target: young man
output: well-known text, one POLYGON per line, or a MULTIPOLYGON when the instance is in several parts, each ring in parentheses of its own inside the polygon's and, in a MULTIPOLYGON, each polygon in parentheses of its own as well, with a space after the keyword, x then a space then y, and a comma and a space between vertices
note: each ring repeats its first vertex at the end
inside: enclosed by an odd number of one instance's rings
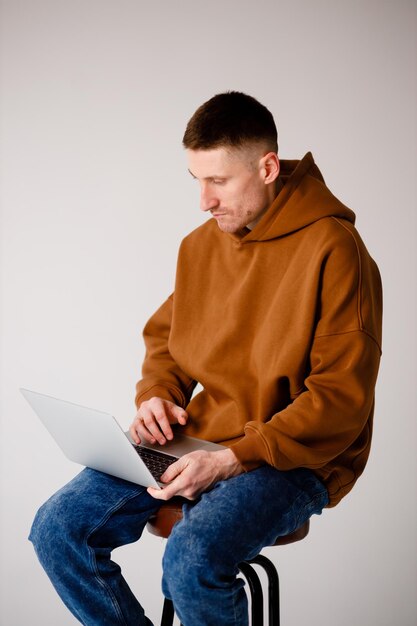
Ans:
POLYGON ((90 626, 151 624, 109 554, 115 547, 138 540, 150 515, 166 500, 177 495, 187 498, 183 520, 177 524, 168 540, 164 557, 163 591, 173 601, 183 626, 242 626, 248 623, 246 598, 236 565, 304 523, 310 516, 336 504, 349 492, 364 468, 370 449, 375 388, 381 345, 381 288, 379 272, 354 227, 355 215, 329 192, 310 152, 300 161, 278 160, 277 134, 272 115, 262 104, 242 93, 219 94, 201 106, 189 121, 184 137, 190 174, 201 186, 201 209, 214 217, 185 237, 179 251, 175 291, 149 320, 143 333, 147 349, 136 397, 137 414, 130 430, 133 440, 164 443, 179 431, 226 445, 226 449, 216 452, 192 452, 170 466, 161 479, 167 485, 161 490, 148 489, 87 469, 54 496, 38 512, 31 534, 39 559, 65 603, 81 623, 90 626), (203 390, 192 396, 197 381, 203 390))

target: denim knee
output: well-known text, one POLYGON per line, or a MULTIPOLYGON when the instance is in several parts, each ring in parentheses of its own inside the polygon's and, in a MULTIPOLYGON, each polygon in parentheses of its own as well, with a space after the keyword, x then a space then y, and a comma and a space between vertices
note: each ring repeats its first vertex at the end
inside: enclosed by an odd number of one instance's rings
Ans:
POLYGON ((51 566, 55 560, 59 564, 66 555, 66 546, 68 546, 71 533, 71 517, 66 507, 62 505, 58 497, 53 496, 40 507, 35 517, 30 531, 29 538, 33 545, 36 553, 43 566, 47 564, 51 566))
POLYGON ((72 497, 72 493, 65 487, 56 493, 40 507, 34 519, 29 537, 34 547, 36 555, 42 567, 55 586, 59 587, 63 580, 75 575, 79 569, 88 534, 88 526, 90 522, 86 522, 83 510, 82 503, 72 497))

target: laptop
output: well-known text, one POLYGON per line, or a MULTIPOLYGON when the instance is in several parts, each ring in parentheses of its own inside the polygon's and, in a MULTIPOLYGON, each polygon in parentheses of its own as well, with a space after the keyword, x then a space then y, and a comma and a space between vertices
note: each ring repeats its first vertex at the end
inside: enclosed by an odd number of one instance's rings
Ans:
POLYGON ((159 480, 165 469, 183 455, 196 450, 214 451, 224 449, 224 446, 207 441, 175 433, 173 439, 162 446, 144 443, 138 446, 132 442, 129 433, 125 433, 114 417, 107 413, 79 405, 30 390, 21 388, 21 392, 69 460, 77 463, 147 487, 161 488, 163 484, 159 480))

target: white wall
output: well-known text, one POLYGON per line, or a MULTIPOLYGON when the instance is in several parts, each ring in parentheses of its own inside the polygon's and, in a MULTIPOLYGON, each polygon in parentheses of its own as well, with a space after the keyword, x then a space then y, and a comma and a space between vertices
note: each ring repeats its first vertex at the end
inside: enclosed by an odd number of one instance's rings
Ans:
MULTIPOLYGON (((198 105, 222 90, 237 89, 254 95, 274 113, 279 129, 282 158, 298 158, 311 149, 331 189, 357 213, 357 226, 382 272, 385 294, 384 351, 378 387, 373 448, 367 471, 341 505, 313 521, 310 537, 300 544, 265 551, 278 563, 282 579, 283 623, 287 626, 391 626, 416 624, 416 331, 416 256, 416 3, 412 0, 316 0, 243 2, 239 0, 145 2, 138 0, 7 0, 2 3, 1 223, 1 420, 2 495, 0 623, 6 626, 74 624, 74 619, 64 610, 37 562, 26 537, 37 506, 79 470, 62 455, 17 390, 21 385, 111 412, 127 427, 134 414, 134 388, 143 355, 141 331, 146 319, 172 289, 177 247, 182 237, 204 220, 198 209, 197 188, 190 182, 180 141, 186 123, 198 105)), ((147 534, 140 544, 121 549, 118 558, 151 618, 157 622, 161 605, 159 585, 162 542, 147 534), (142 572, 141 561, 147 562, 148 574, 142 572)))

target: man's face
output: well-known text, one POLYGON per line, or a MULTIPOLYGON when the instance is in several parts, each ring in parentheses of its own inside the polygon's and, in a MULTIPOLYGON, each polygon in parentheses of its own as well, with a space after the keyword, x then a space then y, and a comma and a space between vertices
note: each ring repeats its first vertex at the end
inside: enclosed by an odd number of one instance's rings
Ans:
POLYGON ((246 148, 218 148, 207 150, 186 150, 190 174, 200 183, 200 206, 203 211, 209 211, 216 220, 220 229, 225 232, 234 233, 246 226, 253 228, 266 210, 271 202, 270 190, 265 182, 262 154, 254 147, 246 148))

